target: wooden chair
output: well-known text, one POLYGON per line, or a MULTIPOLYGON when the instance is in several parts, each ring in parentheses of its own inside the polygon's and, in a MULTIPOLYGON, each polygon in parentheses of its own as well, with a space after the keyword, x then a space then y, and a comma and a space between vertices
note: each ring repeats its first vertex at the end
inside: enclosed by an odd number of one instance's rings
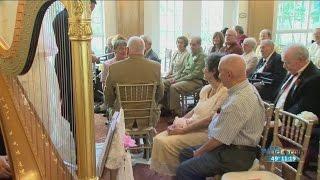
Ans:
POLYGON ((139 139, 143 139, 144 143, 138 146, 130 149, 141 149, 145 150, 146 154, 146 159, 149 159, 153 142, 153 138, 156 133, 155 126, 159 118, 160 117, 155 116, 155 112, 160 111, 155 102, 155 96, 157 83, 152 83, 148 84, 116 84, 116 89, 117 99, 120 106, 124 111, 124 115, 126 132, 130 134, 134 138, 139 139))
POLYGON ((198 103, 199 99, 199 95, 202 88, 202 87, 199 88, 191 92, 183 94, 180 94, 181 113, 181 117, 182 116, 186 113, 188 109, 188 105, 194 105, 194 106, 198 103), (193 103, 190 103, 191 102, 193 103))
POLYGON ((312 128, 314 122, 306 120, 291 113, 275 108, 275 124, 272 147, 288 148, 296 150, 300 153, 296 155, 298 159, 298 164, 296 168, 291 166, 286 162, 271 162, 271 171, 279 175, 280 175, 286 179, 302 179, 302 172, 309 144, 312 128), (279 125, 281 120, 282 124, 280 127, 279 125))

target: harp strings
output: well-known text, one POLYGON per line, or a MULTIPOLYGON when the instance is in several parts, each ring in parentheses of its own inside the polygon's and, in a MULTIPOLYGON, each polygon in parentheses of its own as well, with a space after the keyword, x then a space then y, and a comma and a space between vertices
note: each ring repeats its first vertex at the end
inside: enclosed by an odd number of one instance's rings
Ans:
MULTIPOLYGON (((27 97, 34 107, 46 129, 61 158, 68 164, 73 167, 76 165, 75 142, 72 133, 75 129, 72 104, 72 97, 71 64, 71 51, 70 44, 68 40, 66 22, 58 23, 58 27, 54 30, 54 21, 64 10, 62 3, 57 1, 55 2, 47 9, 41 26, 41 30, 37 47, 29 47, 32 48, 37 48, 36 55, 31 68, 27 74, 19 77, 20 82, 25 90, 27 97)), ((30 131, 29 133, 34 141, 35 151, 37 153, 46 160, 52 161, 51 156, 47 157, 49 154, 53 153, 50 149, 46 151, 45 142, 37 140, 37 133, 45 134, 36 128, 37 124, 25 122, 25 124, 30 131)), ((47 162, 44 169, 49 170, 44 172, 50 173, 59 172, 58 169, 53 170, 47 162)), ((61 17, 63 20, 67 19, 67 14, 63 13, 61 17)), ((50 176, 50 174, 46 174, 46 176, 50 176)))

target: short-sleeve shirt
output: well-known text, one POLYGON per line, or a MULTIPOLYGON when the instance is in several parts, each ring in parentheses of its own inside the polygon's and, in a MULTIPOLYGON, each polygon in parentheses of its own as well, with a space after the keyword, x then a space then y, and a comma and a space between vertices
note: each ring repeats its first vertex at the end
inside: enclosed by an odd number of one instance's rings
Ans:
POLYGON ((232 144, 237 145, 242 145, 251 146, 255 147, 258 143, 263 129, 265 118, 264 104, 258 92, 255 87, 248 82, 248 80, 246 80, 234 86, 228 90, 229 97, 226 100, 221 107, 221 112, 214 116, 208 128, 208 139, 214 138, 224 144, 228 145, 232 144))

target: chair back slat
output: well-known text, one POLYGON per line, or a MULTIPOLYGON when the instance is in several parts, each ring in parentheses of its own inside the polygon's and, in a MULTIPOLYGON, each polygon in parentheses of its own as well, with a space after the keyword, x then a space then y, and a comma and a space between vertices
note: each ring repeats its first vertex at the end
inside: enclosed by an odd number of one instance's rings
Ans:
POLYGON ((275 108, 275 123, 273 139, 273 147, 279 147, 287 149, 294 149, 299 154, 295 154, 298 158, 299 162, 298 163, 297 169, 292 168, 287 162, 283 162, 279 163, 273 162, 270 169, 274 172, 280 170, 283 177, 290 174, 290 175, 295 174, 295 179, 301 179, 303 167, 309 144, 312 129, 313 125, 313 121, 309 121, 295 115, 291 113, 275 108), (281 119, 281 125, 279 124, 281 119), (276 167, 280 165, 280 168, 276 167), (279 131, 280 128, 280 133, 279 131))
POLYGON ((149 84, 117 84, 116 86, 117 98, 121 107, 123 108, 124 112, 126 129, 132 129, 135 122, 140 130, 154 125, 151 119, 151 114, 155 107, 154 101, 155 97, 156 87, 157 83, 151 83, 149 84))

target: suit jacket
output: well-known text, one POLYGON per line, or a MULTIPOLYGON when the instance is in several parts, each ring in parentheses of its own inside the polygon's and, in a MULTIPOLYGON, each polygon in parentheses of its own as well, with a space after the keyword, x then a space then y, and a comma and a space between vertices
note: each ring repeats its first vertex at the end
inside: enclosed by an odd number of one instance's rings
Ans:
POLYGON ((292 86, 289 92, 284 105, 284 110, 290 112, 294 114, 298 114, 304 111, 308 111, 312 112, 318 116, 318 120, 320 117, 320 72, 314 64, 310 61, 309 65, 306 68, 301 74, 296 81, 294 86, 292 86))
POLYGON ((161 63, 161 61, 158 57, 158 55, 151 49, 150 49, 145 56, 145 58, 153 60, 157 62, 161 63))
MULTIPOLYGON (((263 76, 272 80, 272 83, 263 85, 261 88, 258 88, 259 93, 263 100, 267 101, 272 102, 274 101, 276 96, 287 73, 287 72, 283 67, 283 63, 281 60, 281 55, 275 52, 270 56, 270 58, 266 63, 263 73, 267 73, 270 75, 263 76)), ((261 58, 258 63, 255 71, 251 77, 255 77, 257 74, 257 70, 261 68, 263 66, 264 62, 263 63, 263 58, 261 58)))
POLYGON ((147 83, 152 83, 157 82, 158 84, 156 92, 156 103, 162 99, 164 92, 164 87, 161 79, 160 64, 157 62, 148 60, 141 55, 134 55, 124 60, 116 62, 109 67, 109 73, 106 79, 105 92, 104 90, 105 98, 105 102, 107 106, 117 110, 119 109, 119 105, 116 102, 116 93, 115 89, 116 83, 128 83, 132 84, 147 83))

